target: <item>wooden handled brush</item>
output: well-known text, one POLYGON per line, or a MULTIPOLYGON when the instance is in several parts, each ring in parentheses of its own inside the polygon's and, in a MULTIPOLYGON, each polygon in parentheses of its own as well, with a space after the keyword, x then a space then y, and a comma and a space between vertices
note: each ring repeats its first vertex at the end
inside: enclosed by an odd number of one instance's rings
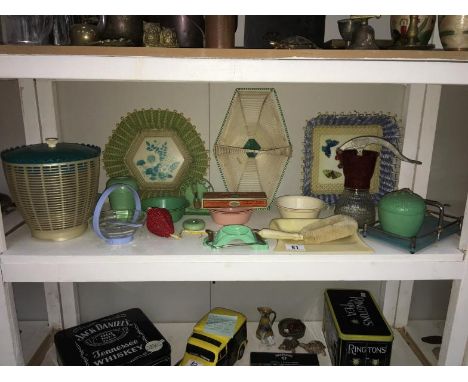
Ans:
POLYGON ((353 218, 345 215, 333 215, 333 216, 315 221, 302 228, 300 232, 287 232, 269 229, 263 229, 257 232, 260 236, 266 239, 291 240, 302 241, 306 244, 317 244, 336 240, 353 235, 358 230, 358 224, 353 218))

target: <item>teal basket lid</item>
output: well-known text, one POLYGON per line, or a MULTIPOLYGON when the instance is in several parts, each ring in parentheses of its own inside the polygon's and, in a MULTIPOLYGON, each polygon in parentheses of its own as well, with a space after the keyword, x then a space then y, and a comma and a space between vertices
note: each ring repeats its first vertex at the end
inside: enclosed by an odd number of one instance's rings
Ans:
POLYGON ((57 143, 57 140, 53 139, 47 139, 45 143, 29 145, 8 149, 2 152, 1 153, 1 158, 4 162, 14 164, 53 164, 88 160, 99 156, 102 150, 97 146, 85 144, 71 143, 57 143))

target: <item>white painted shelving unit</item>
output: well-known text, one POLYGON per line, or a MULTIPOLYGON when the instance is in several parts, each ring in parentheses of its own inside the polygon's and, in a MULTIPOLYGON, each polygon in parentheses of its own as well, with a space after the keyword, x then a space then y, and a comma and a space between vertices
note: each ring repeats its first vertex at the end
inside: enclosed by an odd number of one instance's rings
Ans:
MULTIPOLYGON (((386 284, 383 312, 389 322, 398 329, 407 326, 413 280, 454 280, 445 324, 439 359, 439 364, 456 365, 462 363, 467 340, 468 302, 468 261, 466 257, 468 230, 465 225, 461 238, 453 236, 413 255, 370 239, 365 240, 375 250, 375 254, 357 255, 306 254, 267 252, 254 252, 244 249, 232 249, 218 253, 207 252, 196 238, 165 242, 155 247, 143 230, 131 246, 110 249, 89 231, 81 237, 61 243, 42 242, 31 238, 28 228, 24 226, 5 237, 0 218, 0 264, 1 268, 0 297, 0 364, 24 364, 23 354, 30 357, 30 351, 22 351, 11 286, 11 282, 44 282, 51 330, 71 326, 79 322, 74 282, 151 281, 202 281, 385 280, 386 284)), ((426 196, 437 117, 441 85, 446 84, 468 85, 468 52, 420 51, 327 51, 322 50, 296 51, 235 49, 231 50, 79 47, 26 47, 0 46, 0 78, 20 79, 26 144, 39 143, 43 137, 57 135, 53 86, 53 80, 158 81, 185 82, 349 83, 407 84, 404 155, 423 161, 418 168, 403 162, 400 173, 399 187, 409 187, 422 196, 426 196)), ((399 333, 395 339, 393 364, 420 364, 407 343, 399 333)), ((157 324, 180 354, 187 337, 175 334, 189 332, 176 324, 157 324)), ((250 226, 266 227, 275 211, 256 214, 250 226)), ((310 330, 320 332, 318 323, 310 323, 310 330)))

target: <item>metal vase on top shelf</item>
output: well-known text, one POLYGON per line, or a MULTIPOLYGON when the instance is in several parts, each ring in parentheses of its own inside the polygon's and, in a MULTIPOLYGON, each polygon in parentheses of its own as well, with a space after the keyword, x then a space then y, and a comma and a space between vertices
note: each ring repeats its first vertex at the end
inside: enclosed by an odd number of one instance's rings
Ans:
POLYGON ((378 50, 379 48, 375 40, 375 32, 372 26, 369 25, 369 19, 374 18, 381 18, 377 15, 358 15, 354 16, 350 16, 350 19, 357 20, 361 21, 352 34, 352 39, 350 44, 349 49, 364 50, 378 50))
POLYGON ((346 18, 348 19, 341 19, 337 21, 339 32, 345 43, 345 48, 348 49, 351 45, 353 34, 356 31, 360 24, 360 20, 358 19, 346 18))
POLYGON ((468 15, 449 15, 445 16, 438 16, 438 20, 439 34, 442 45, 445 50, 468 50, 468 15))

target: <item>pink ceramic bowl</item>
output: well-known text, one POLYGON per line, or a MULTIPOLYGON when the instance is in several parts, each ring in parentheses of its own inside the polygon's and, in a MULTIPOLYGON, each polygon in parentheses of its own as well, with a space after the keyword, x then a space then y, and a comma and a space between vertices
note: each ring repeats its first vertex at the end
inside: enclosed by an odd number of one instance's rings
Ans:
POLYGON ((250 218, 253 211, 252 209, 240 207, 233 207, 231 208, 222 208, 214 209, 210 210, 211 217, 216 224, 221 225, 244 224, 248 222, 250 218))

